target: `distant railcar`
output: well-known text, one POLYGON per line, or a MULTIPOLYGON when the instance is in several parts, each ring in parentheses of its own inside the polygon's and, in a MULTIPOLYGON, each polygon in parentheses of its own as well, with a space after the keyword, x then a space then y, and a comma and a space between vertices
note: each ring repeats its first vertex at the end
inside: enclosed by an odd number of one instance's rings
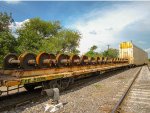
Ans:
POLYGON ((148 62, 148 53, 136 46, 131 42, 122 42, 121 44, 120 42, 119 53, 119 58, 123 58, 128 59, 129 63, 130 64, 139 66, 137 65, 140 65, 147 64, 148 62))

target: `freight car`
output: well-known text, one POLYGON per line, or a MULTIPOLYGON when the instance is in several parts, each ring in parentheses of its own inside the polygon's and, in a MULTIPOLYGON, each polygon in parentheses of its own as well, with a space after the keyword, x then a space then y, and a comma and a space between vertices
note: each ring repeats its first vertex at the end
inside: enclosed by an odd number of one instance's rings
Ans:
POLYGON ((17 86, 17 87, 19 91, 19 87, 23 85, 25 89, 29 91, 33 90, 36 86, 41 86, 45 88, 49 88, 56 87, 63 89, 69 86, 74 80, 74 79, 82 77, 91 73, 99 73, 102 71, 111 70, 125 67, 129 65, 127 59, 122 59, 118 58, 110 59, 102 57, 92 57, 90 58, 84 55, 80 57, 77 55, 71 55, 59 54, 55 56, 56 55, 45 53, 40 53, 40 54, 36 56, 35 54, 29 53, 24 53, 19 56, 19 57, 15 54, 8 54, 4 59, 4 65, 3 69, 0 70, 0 87, 6 87, 7 90, 5 91, 2 90, 1 93, 9 93, 9 91, 14 90, 12 87, 17 86))
MULTIPOLYGON (((57 54, 59 55, 50 54, 43 52, 37 55, 36 55, 32 53, 24 53, 18 56, 17 55, 12 53, 7 55, 4 59, 3 69, 0 70, 0 94, 4 93, 9 94, 9 91, 16 90, 16 89, 19 91, 20 86, 24 86, 26 90, 30 91, 34 89, 34 88, 38 86, 42 86, 44 88, 51 88, 58 87, 59 89, 63 89, 67 88, 70 84, 74 82, 74 80, 78 78, 85 77, 90 74, 98 74, 103 71, 115 70, 120 68, 129 67, 132 65, 130 57, 113 58, 99 57, 101 56, 93 57, 89 57, 85 55, 81 56, 75 55, 57 54), (4 86, 6 90, 3 90, 4 86), (17 88, 12 88, 15 86, 17 88)), ((121 48, 123 51, 123 47, 121 43, 121 48)))
POLYGON ((148 63, 148 53, 138 47, 131 42, 122 42, 121 44, 120 42, 119 53, 119 57, 121 58, 125 58, 129 60, 129 64, 136 66, 146 64, 148 63))

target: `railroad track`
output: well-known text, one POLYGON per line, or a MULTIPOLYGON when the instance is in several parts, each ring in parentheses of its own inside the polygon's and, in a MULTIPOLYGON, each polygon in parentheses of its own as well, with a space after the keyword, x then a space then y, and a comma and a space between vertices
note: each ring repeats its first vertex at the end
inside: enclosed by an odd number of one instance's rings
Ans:
MULTIPOLYGON (((41 95, 41 93, 42 89, 40 88, 37 89, 31 92, 24 91, 17 94, 9 95, 10 96, 5 96, 1 98, 0 99, 0 111, 4 111, 24 105, 29 104, 27 103, 35 102, 39 101, 43 99, 49 99, 48 97, 44 96, 41 95)), ((62 95, 63 94, 69 91, 69 90, 77 88, 78 90, 78 87, 84 85, 84 84, 88 84, 88 86, 91 81, 98 82, 100 80, 105 79, 123 71, 125 70, 123 68, 122 70, 112 71, 106 72, 108 73, 101 74, 101 76, 90 76, 86 78, 78 79, 66 89, 62 91, 62 95), (111 72, 111 76, 110 74, 111 72)))
POLYGON ((133 79, 128 87, 119 100, 116 104, 111 113, 135 113, 139 112, 139 113, 141 112, 148 113, 150 112, 150 108, 147 106, 150 106, 150 98, 149 100, 150 94, 150 74, 149 67, 145 66, 144 66, 140 68, 135 74, 133 79))

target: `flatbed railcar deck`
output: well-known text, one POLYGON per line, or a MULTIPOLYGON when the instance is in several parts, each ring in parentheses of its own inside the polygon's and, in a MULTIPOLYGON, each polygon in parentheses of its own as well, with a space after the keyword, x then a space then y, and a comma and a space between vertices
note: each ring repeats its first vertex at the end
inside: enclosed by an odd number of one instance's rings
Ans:
POLYGON ((125 64, 116 64, 102 65, 98 65, 80 66, 70 67, 46 69, 42 69, 26 70, 0 70, 0 84, 1 88, 3 86, 9 87, 23 85, 28 84, 41 82, 53 80, 58 79, 68 78, 72 77, 76 77, 80 75, 87 74, 95 72, 105 71, 113 69, 115 69, 128 66, 130 65, 127 63, 123 63, 125 64))

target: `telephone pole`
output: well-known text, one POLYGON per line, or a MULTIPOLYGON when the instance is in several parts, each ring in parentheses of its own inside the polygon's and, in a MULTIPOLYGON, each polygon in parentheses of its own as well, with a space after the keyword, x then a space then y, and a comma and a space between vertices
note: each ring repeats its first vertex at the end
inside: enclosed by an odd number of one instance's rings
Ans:
POLYGON ((107 47, 108 45, 108 51, 110 46, 108 43, 107 47))

